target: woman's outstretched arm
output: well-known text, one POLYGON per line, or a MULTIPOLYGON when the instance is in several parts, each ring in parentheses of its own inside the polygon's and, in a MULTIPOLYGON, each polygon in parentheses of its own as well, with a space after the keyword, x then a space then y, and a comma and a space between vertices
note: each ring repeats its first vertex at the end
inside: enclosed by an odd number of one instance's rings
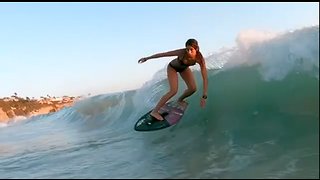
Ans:
POLYGON ((171 51, 165 52, 154 54, 150 56, 142 58, 138 61, 138 63, 142 63, 148 61, 146 60, 152 59, 164 57, 175 56, 180 56, 183 52, 184 54, 185 48, 181 49, 179 49, 171 51))

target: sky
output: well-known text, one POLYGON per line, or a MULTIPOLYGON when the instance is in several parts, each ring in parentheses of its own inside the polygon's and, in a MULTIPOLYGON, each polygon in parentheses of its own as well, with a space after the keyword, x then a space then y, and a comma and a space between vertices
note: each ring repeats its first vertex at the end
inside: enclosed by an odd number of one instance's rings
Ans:
POLYGON ((247 30, 282 32, 315 25, 319 25, 319 2, 299 3, 245 3, 183 2, 151 2, 147 3, 137 2, 130 3, 126 2, 68 2, 44 2, 40 3, 32 2, 13 2, 0 3, 0 62, 1 66, 0 75, 1 80, 0 91, 0 97, 7 97, 17 93, 19 97, 61 96, 65 95, 74 96, 105 94, 139 88, 147 81, 151 80, 153 75, 168 64, 173 57, 157 58, 142 64, 136 63, 139 59, 156 53, 183 48, 186 40, 193 37, 198 40, 202 54, 206 56, 224 47, 231 47, 235 45, 237 35, 241 32, 247 30))

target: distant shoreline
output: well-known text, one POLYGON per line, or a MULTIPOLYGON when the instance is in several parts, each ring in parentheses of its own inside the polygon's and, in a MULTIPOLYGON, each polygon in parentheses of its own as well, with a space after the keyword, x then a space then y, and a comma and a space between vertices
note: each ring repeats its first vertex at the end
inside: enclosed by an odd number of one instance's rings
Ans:
POLYGON ((8 97, 0 98, 0 123, 8 123, 15 119, 17 117, 22 117, 20 116, 27 118, 38 115, 53 113, 58 111, 65 107, 69 107, 73 105, 75 101, 76 101, 82 98, 83 97, 78 96, 78 97, 69 96, 57 97, 51 97, 49 96, 45 97, 41 96, 40 99, 31 98, 23 98, 16 96, 18 95, 14 95, 10 97, 8 97))

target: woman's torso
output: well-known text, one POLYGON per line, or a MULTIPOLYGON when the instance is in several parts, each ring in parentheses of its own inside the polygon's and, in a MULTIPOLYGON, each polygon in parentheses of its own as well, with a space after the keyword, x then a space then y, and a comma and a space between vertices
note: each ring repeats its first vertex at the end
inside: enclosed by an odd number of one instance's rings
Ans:
POLYGON ((179 56, 171 61, 170 64, 171 66, 179 72, 181 72, 190 66, 192 66, 196 64, 196 59, 192 59, 187 57, 186 52, 181 56, 183 57, 179 56))

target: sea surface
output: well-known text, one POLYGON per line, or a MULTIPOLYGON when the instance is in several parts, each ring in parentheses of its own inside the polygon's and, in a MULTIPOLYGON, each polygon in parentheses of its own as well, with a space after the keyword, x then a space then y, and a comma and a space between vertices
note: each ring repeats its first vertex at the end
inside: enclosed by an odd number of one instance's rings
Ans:
MULTIPOLYGON (((9 124, 0 124, 0 178, 171 178, 304 178, 319 179, 319 25, 290 31, 271 37, 250 42, 245 38, 239 38, 237 46, 223 49, 206 57, 209 84, 206 108, 200 108, 200 99, 202 95, 202 78, 198 66, 192 67, 196 79, 198 90, 195 94, 187 99, 189 105, 182 119, 177 125, 161 130, 149 132, 134 132, 134 124, 143 114, 155 106, 159 99, 168 89, 165 67, 158 72, 140 88, 128 91, 96 95, 77 102, 74 106, 65 108, 58 112, 17 121, 9 124)), ((174 100, 187 88, 179 76, 179 90, 174 100)))

